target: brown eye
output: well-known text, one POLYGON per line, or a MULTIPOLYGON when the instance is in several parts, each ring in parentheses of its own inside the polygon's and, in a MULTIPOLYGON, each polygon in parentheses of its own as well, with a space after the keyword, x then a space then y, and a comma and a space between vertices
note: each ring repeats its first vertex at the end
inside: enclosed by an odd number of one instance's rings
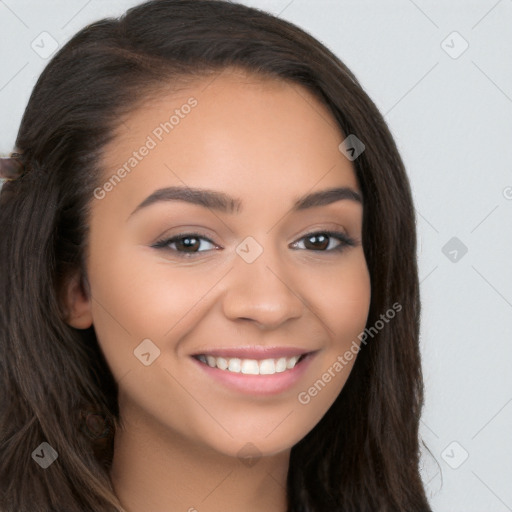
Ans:
POLYGON ((178 254, 178 255, 186 257, 189 255, 193 255, 208 251, 209 250, 218 248, 210 239, 203 235, 196 233, 184 233, 171 238, 161 240, 152 246, 158 249, 168 250, 178 254), (214 247, 198 250, 203 247, 204 247, 205 243, 214 247))
POLYGON ((195 252, 200 247, 201 243, 198 237, 184 237, 183 238, 175 239, 178 241, 174 242, 178 250, 184 250, 187 252, 195 252))
POLYGON ((322 250, 326 249, 329 245, 329 236, 322 234, 315 235, 311 235, 305 238, 305 248, 313 250, 322 250))
POLYGON ((320 232, 310 233, 301 238, 300 241, 293 244, 294 248, 297 248, 298 243, 304 239, 304 248, 311 251, 322 252, 340 251, 349 246, 355 246, 355 241, 342 232, 328 231, 322 231, 320 232))

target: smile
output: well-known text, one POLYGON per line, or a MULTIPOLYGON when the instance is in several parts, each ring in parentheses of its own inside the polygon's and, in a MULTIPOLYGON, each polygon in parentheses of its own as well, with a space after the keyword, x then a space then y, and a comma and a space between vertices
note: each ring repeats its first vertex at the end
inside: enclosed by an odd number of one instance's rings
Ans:
POLYGON ((199 354, 196 359, 212 368, 217 368, 224 371, 235 373, 241 373, 247 375, 272 375, 276 373, 281 373, 294 368, 305 356, 304 354, 299 356, 274 358, 269 358, 261 360, 253 359, 248 359, 217 357, 210 355, 199 354))

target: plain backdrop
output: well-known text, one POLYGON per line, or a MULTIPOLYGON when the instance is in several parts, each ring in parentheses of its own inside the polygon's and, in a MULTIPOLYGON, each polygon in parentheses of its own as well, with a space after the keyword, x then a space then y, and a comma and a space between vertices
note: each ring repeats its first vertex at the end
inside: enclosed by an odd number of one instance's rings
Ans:
MULTIPOLYGON (((302 27, 326 45, 348 65, 383 114, 398 144, 411 180, 417 212, 422 308, 421 344, 426 392, 426 400, 420 433, 435 458, 423 456, 422 474, 434 512, 512 512, 512 300, 512 0, 451 1, 403 0, 382 1, 350 0, 247 0, 242 3, 271 12, 302 27)), ((0 0, 0 153, 10 153, 31 89, 50 56, 45 54, 60 46, 85 25, 102 17, 116 16, 140 2, 133 0, 0 0)))

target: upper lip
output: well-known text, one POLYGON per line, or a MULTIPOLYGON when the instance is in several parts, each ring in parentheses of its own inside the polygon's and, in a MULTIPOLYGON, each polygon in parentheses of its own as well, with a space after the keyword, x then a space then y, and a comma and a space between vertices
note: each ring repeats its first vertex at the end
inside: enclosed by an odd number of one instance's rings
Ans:
POLYGON ((289 357, 300 356, 312 352, 312 350, 294 347, 277 347, 255 346, 248 346, 244 347, 238 347, 211 349, 206 350, 192 354, 192 356, 207 355, 215 357, 250 359, 260 360, 267 359, 276 359, 282 357, 289 357))

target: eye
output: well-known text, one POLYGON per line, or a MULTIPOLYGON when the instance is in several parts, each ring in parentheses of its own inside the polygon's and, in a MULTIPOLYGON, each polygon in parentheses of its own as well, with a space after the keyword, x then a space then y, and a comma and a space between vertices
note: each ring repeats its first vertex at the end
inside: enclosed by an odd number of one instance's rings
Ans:
POLYGON ((318 252, 342 251, 348 246, 355 246, 356 244, 354 240, 346 235, 345 233, 336 231, 319 231, 317 232, 309 233, 303 237, 297 242, 293 243, 292 247, 296 248, 300 241, 305 240, 304 247, 298 247, 318 252))
MULTIPOLYGON (((220 249, 206 236, 199 233, 183 233, 170 238, 159 240, 152 247, 159 249, 172 251, 180 257, 189 258, 199 253, 211 250, 220 249)), ((304 249, 317 252, 340 252, 348 246, 355 246, 356 242, 351 238, 342 232, 325 230, 311 233, 304 236, 298 241, 290 245, 295 249, 304 249)))
POLYGON ((155 243, 152 247, 159 249, 167 249, 177 253, 181 257, 188 257, 199 252, 205 252, 205 251, 218 248, 210 239, 203 235, 198 233, 184 233, 167 239, 163 239, 155 243), (198 250, 205 245, 203 242, 206 242, 207 246, 209 244, 214 247, 198 250))

